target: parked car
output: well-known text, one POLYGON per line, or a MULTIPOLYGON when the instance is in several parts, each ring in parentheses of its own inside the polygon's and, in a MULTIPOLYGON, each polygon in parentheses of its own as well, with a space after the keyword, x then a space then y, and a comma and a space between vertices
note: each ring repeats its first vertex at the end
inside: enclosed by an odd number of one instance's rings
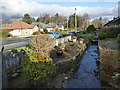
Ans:
POLYGON ((80 31, 80 29, 79 29, 75 32, 79 33, 80 31))
POLYGON ((61 35, 56 32, 48 32, 48 34, 55 38, 59 38, 60 36, 61 35))

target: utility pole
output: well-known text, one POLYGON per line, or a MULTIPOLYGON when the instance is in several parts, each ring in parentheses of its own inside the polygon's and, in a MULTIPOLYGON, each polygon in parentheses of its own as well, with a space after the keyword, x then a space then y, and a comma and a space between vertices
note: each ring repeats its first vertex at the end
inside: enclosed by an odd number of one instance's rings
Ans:
POLYGON ((77 25, 76 14, 76 7, 75 9, 75 33, 77 30, 77 25))
POLYGON ((66 17, 67 21, 67 35, 68 33, 68 19, 66 17))

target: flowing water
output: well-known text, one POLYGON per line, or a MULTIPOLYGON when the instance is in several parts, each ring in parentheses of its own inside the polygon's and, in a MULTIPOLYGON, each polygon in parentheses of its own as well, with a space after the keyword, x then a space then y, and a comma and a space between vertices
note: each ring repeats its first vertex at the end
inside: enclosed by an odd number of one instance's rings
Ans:
POLYGON ((98 53, 94 52, 96 51, 98 46, 96 45, 91 45, 85 52, 81 60, 80 66, 78 68, 73 74, 71 74, 69 79, 67 80, 66 81, 64 85, 64 88, 99 88, 101 87, 100 83, 99 74, 98 66, 96 62, 98 58, 98 53))

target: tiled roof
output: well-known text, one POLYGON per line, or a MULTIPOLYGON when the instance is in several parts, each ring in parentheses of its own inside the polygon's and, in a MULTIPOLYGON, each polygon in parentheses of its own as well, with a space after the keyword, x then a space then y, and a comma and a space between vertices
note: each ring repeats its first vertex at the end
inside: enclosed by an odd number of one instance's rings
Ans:
POLYGON ((11 24, 12 25, 5 27, 0 28, 4 30, 7 29, 30 29, 34 28, 35 25, 30 25, 24 22, 20 21, 15 21, 15 22, 11 24))
POLYGON ((14 29, 10 26, 5 26, 7 27, 1 27, 0 29, 5 30, 10 30, 14 29))
POLYGON ((45 24, 41 22, 33 22, 31 25, 38 25, 40 23, 40 28, 52 28, 52 26, 47 24, 45 24))

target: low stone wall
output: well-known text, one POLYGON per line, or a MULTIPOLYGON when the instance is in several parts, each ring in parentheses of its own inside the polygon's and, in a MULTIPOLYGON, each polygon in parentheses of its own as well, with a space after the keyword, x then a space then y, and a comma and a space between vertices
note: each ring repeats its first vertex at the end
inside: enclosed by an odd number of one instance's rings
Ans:
POLYGON ((68 36, 62 38, 56 39, 55 46, 59 46, 57 45, 67 42, 71 40, 71 36, 72 35, 68 36))
POLYGON ((80 49, 78 53, 76 55, 69 59, 62 61, 57 62, 56 65, 56 70, 58 74, 61 73, 67 72, 68 71, 73 70, 79 66, 81 59, 84 53, 84 52, 90 44, 90 42, 86 43, 87 44, 84 43, 83 45, 84 47, 80 49))

